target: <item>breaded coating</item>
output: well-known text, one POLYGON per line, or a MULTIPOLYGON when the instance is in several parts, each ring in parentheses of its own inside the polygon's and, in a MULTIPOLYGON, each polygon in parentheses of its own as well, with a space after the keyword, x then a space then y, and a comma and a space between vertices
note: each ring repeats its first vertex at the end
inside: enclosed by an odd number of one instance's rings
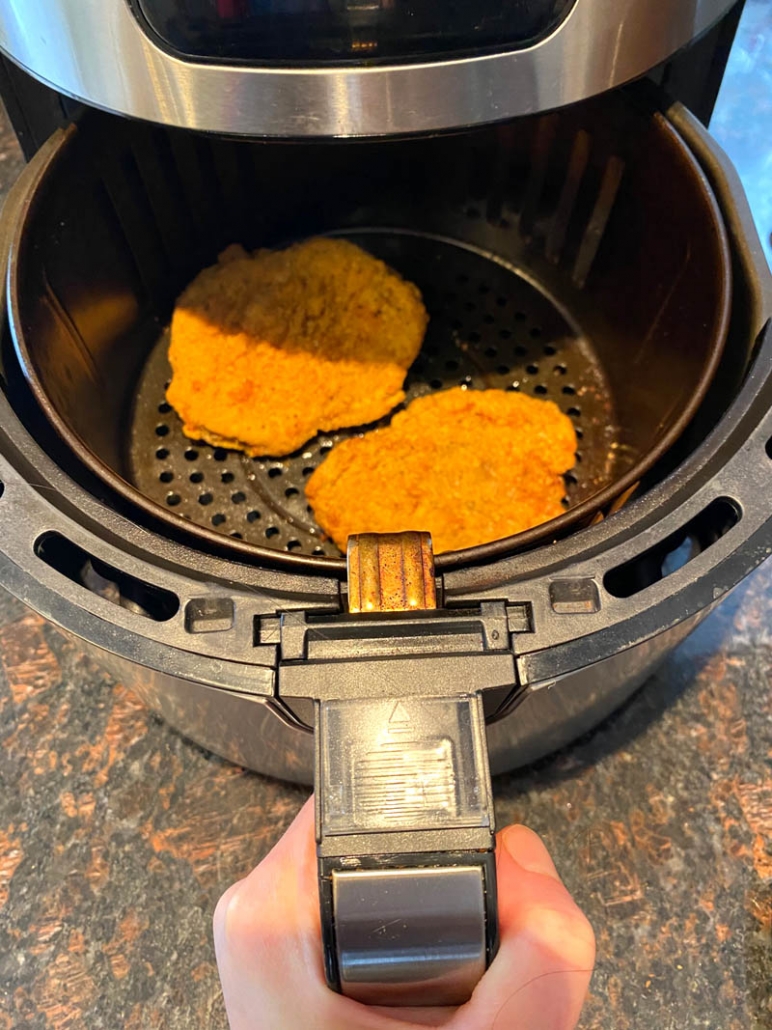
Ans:
POLYGON ((574 466, 577 443, 573 425, 554 403, 513 392, 456 388, 420 397, 394 416, 389 426, 337 444, 306 483, 306 495, 319 525, 344 552, 349 535, 359 532, 431 531, 435 553, 478 545, 526 530, 561 514, 565 488, 561 475, 574 466))
POLYGON ((402 401, 404 376, 420 350, 428 319, 419 290, 383 263, 352 243, 342 239, 314 238, 278 251, 260 250, 251 255, 236 245, 222 253, 217 264, 201 272, 180 297, 173 315, 169 356, 173 374, 166 398, 183 420, 186 436, 242 450, 253 456, 291 454, 318 432, 366 424, 381 418, 402 401))

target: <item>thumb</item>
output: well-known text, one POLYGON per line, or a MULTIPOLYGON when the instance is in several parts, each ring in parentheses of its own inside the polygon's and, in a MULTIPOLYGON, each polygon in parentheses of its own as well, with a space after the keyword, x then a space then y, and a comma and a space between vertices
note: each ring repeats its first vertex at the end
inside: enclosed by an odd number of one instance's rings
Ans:
POLYGON ((595 941, 591 926, 561 881, 546 847, 537 835, 523 826, 511 826, 498 834, 497 865, 501 945, 497 956, 466 1007, 459 1012, 459 1028, 486 1026, 495 1030, 573 1030, 579 1018, 594 965, 595 941))

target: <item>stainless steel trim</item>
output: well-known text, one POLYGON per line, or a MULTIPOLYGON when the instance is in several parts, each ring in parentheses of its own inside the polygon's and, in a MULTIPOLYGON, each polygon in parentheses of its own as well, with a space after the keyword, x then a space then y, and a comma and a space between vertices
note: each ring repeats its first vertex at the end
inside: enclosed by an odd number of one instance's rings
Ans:
POLYGON ((342 993, 367 1004, 455 1005, 467 1000, 486 968, 486 938, 483 875, 480 866, 333 872, 333 891, 337 947, 342 993))
POLYGON ((568 17, 543 41, 525 50, 459 59, 398 65, 319 66, 286 68, 196 63, 170 55, 150 39, 123 0, 0 0, 0 49, 34 75, 64 93, 101 108, 168 125, 241 135, 324 137, 399 134, 453 128, 509 118, 573 103, 640 76, 701 33, 733 6, 735 0, 578 0, 568 17))

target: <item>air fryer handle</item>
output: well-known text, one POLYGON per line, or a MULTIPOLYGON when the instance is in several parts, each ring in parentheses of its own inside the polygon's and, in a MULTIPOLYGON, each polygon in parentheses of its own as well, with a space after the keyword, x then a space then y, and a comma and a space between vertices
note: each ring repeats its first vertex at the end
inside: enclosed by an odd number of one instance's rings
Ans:
MULTIPOLYGON (((376 639, 381 655, 396 621, 413 641, 419 631, 410 628, 412 612, 438 616, 431 539, 427 533, 352 536, 348 549, 348 633, 361 640, 351 659, 330 676, 314 675, 316 712, 315 765, 317 850, 326 977, 332 988, 364 1003, 395 1005, 456 1005, 467 1001, 498 948, 494 818, 482 696, 456 675, 457 691, 418 660, 405 669, 404 652, 375 671, 364 659, 365 639, 376 639)), ((315 627, 327 653, 340 644, 347 627, 315 627)), ((440 620, 432 620, 441 640, 440 620)))
POLYGON ((318 704, 316 739, 316 826, 325 968, 329 986, 363 1003, 387 1005, 456 1005, 467 1001, 498 948, 493 810, 481 696, 446 697, 420 697, 326 701, 318 704))

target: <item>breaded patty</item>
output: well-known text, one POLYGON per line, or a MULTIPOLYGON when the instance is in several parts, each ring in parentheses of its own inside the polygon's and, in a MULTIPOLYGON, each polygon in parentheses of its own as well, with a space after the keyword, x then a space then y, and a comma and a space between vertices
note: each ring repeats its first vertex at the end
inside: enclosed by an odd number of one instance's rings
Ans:
POLYGON ((230 247, 219 258, 218 264, 202 271, 180 297, 173 315, 169 356, 173 374, 167 398, 182 419, 186 436, 244 450, 252 456, 290 454, 320 431, 367 424, 383 416, 402 401, 404 376, 420 350, 428 319, 419 290, 381 261, 343 239, 314 238, 278 251, 261 250, 251 255, 238 246, 230 247))
POLYGON ((554 403, 513 392, 456 388, 420 397, 394 416, 389 426, 339 443, 311 476, 305 490, 319 525, 344 552, 349 534, 414 530, 432 532, 435 553, 478 545, 526 530, 561 514, 565 489, 562 475, 575 465, 576 435, 571 421, 554 403))

